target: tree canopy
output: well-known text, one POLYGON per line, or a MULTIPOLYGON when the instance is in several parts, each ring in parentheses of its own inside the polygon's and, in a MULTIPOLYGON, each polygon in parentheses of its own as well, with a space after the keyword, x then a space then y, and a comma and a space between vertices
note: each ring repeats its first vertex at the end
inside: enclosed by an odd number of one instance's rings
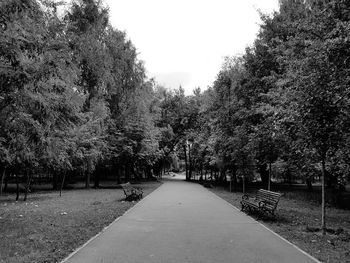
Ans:
POLYGON ((292 182, 298 179, 306 183, 311 191, 314 178, 321 176, 329 187, 340 190, 349 177, 350 65, 350 2, 345 0, 312 1, 280 0, 280 10, 269 16, 261 14, 262 22, 259 33, 253 44, 240 56, 226 58, 211 87, 206 90, 195 88, 192 95, 186 96, 183 87, 171 90, 157 84, 156 80, 148 78, 143 61, 138 59, 136 48, 124 33, 110 25, 108 8, 100 0, 74 0, 64 8, 64 13, 58 12, 62 3, 51 0, 5 0, 0 3, 0 169, 12 175, 26 175, 28 185, 34 175, 42 173, 51 178, 56 189, 60 178, 82 176, 88 188, 92 177, 96 188, 102 176, 111 175, 117 181, 153 177, 169 169, 180 170, 183 161, 188 181, 200 174, 201 181, 209 172, 212 179, 224 183, 230 175, 235 186, 239 180, 260 181, 263 187, 270 188, 271 178, 292 182))

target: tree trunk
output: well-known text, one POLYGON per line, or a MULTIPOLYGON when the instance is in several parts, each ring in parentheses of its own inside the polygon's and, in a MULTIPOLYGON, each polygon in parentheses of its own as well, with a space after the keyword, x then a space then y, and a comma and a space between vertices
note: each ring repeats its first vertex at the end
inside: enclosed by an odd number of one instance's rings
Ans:
POLYGON ((86 172, 85 183, 85 188, 88 189, 90 188, 90 172, 86 172))
POLYGON ((214 177, 216 182, 220 181, 219 180, 219 173, 216 169, 214 172, 214 177))
POLYGON ((86 172, 86 175, 85 188, 88 189, 90 188, 91 179, 91 175, 93 172, 93 162, 91 158, 89 158, 87 159, 86 168, 87 168, 85 172, 86 172))
POLYGON ((245 176, 243 173, 243 179, 242 177, 243 181, 242 179, 243 183, 242 181, 243 187, 243 195, 244 195, 246 191, 245 188, 245 176))
POLYGON ((99 188, 100 184, 100 168, 97 168, 94 173, 94 188, 99 188))
POLYGON ((323 158, 322 161, 322 234, 325 235, 326 233, 326 220, 325 215, 326 217, 325 204, 325 177, 326 173, 325 162, 325 158, 323 158))
POLYGON ((187 156, 187 152, 186 145, 183 146, 185 158, 185 166, 186 176, 186 180, 189 180, 188 169, 187 156))
POLYGON ((268 186, 268 180, 269 174, 267 170, 267 165, 265 162, 264 164, 260 164, 258 168, 258 171, 260 175, 263 186, 264 187, 266 187, 265 190, 268 186))
POLYGON ((129 182, 130 180, 130 175, 128 167, 128 165, 125 165, 124 168, 125 182, 129 182))
POLYGON ((188 157, 189 165, 189 178, 191 181, 192 177, 192 167, 191 152, 191 146, 189 145, 188 157))
POLYGON ((5 192, 7 192, 8 184, 9 177, 11 177, 11 173, 9 173, 8 176, 5 176, 4 191, 5 192))
POLYGON ((18 174, 14 175, 16 176, 16 201, 20 200, 19 199, 19 181, 18 174))
POLYGON ((236 191, 237 189, 237 170, 235 165, 233 165, 232 168, 232 176, 231 178, 233 186, 233 191, 236 191))
POLYGON ((117 184, 120 184, 121 182, 120 173, 120 169, 118 166, 116 169, 116 174, 117 184))
POLYGON ((6 174, 6 168, 4 168, 1 179, 0 192, 0 196, 2 196, 3 191, 3 187, 4 181, 6 174))
POLYGON ((134 162, 132 165, 131 171, 132 169, 132 173, 134 180, 140 180, 140 176, 139 172, 138 167, 137 168, 134 162))
POLYGON ((145 181, 146 180, 150 179, 149 178, 149 176, 147 172, 147 168, 145 168, 143 169, 145 181))
POLYGON ((61 184, 60 189, 60 198, 62 194, 62 190, 64 186, 66 176, 66 172, 64 172, 61 184))
POLYGON ((307 178, 306 181, 307 188, 309 192, 313 192, 312 179, 311 178, 307 178))
POLYGON ((270 192, 271 188, 271 174, 272 170, 271 167, 272 165, 270 161, 269 164, 269 170, 268 185, 268 189, 270 192))
POLYGON ((31 173, 30 175, 29 171, 27 171, 27 178, 25 190, 25 195, 23 201, 26 201, 27 199, 27 198, 29 191, 31 179, 31 173))

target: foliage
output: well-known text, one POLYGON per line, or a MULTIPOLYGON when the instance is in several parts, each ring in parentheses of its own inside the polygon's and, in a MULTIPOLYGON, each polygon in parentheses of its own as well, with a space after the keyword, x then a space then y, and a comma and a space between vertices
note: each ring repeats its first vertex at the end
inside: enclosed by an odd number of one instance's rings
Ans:
POLYGON ((152 166, 162 155, 158 145, 159 133, 158 128, 154 126, 155 118, 150 106, 153 98, 153 82, 147 80, 142 62, 137 59, 136 49, 123 33, 112 27, 108 21, 108 8, 104 7, 101 1, 91 0, 73 1, 63 16, 58 14, 60 2, 28 0, 24 1, 9 0, 1 2, 0 67, 0 147, 1 167, 8 167, 10 173, 23 174, 28 172, 32 174, 43 171, 55 175, 70 172, 86 176, 86 186, 89 187, 90 176, 96 172, 98 167, 107 166, 115 170, 122 161, 129 160, 137 166, 152 166))
POLYGON ((183 88, 168 90, 147 77, 143 62, 138 59, 136 49, 124 33, 112 27, 109 22, 108 8, 99 0, 73 0, 62 17, 57 14, 59 3, 52 1, 24 0, 8 0, 0 3, 0 168, 7 168, 12 173, 34 173, 44 170, 54 174, 79 174, 85 176, 87 188, 93 175, 97 187, 101 169, 119 179, 122 174, 126 179, 148 177, 161 173, 164 168, 178 167, 178 160, 184 160, 188 179, 192 179, 194 172, 211 171, 217 180, 225 181, 228 172, 235 180, 243 175, 248 180, 259 180, 267 186, 272 167, 280 173, 275 176, 290 181, 301 180, 310 184, 323 169, 329 186, 336 188, 345 182, 349 174, 349 90, 350 5, 348 1, 305 1, 285 0, 280 2, 280 11, 270 16, 262 15, 262 24, 256 40, 242 56, 226 58, 212 86, 203 92, 197 87, 191 96, 185 96, 183 88))

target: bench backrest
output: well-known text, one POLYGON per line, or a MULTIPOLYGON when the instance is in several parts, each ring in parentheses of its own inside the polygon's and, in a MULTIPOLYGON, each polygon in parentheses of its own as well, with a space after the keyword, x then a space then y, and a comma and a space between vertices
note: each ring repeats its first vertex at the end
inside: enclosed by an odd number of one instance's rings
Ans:
POLYGON ((259 189, 256 195, 256 199, 263 201, 267 201, 273 210, 276 207, 282 194, 262 189, 259 189))
POLYGON ((130 195, 132 192, 132 187, 130 183, 130 182, 123 184, 120 184, 120 186, 121 186, 123 190, 125 195, 130 195))

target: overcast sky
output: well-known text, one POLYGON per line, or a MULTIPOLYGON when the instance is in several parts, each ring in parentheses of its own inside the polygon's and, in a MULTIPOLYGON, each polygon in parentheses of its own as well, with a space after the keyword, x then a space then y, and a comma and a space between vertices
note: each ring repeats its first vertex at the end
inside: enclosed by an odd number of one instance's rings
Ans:
POLYGON ((259 28, 260 20, 257 9, 269 14, 278 9, 278 0, 141 0, 104 0, 110 9, 110 22, 116 28, 126 32, 138 51, 140 59, 144 61, 149 77, 155 77, 158 83, 170 88, 178 88, 181 84, 187 94, 191 94, 193 89, 197 87, 205 88, 212 85, 216 75, 219 71, 224 57, 243 53, 245 48, 253 43, 259 28))

